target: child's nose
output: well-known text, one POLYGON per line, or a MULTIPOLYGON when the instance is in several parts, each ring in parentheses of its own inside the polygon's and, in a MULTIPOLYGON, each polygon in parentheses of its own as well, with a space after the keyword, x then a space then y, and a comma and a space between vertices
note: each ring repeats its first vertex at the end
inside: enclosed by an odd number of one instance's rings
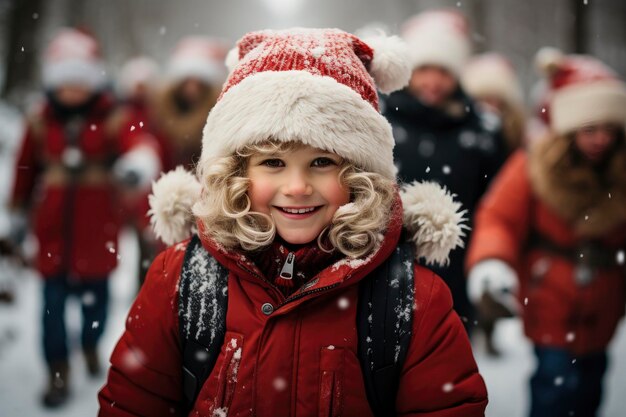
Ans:
POLYGON ((304 173, 300 172, 293 172, 288 178, 284 186, 284 191, 285 195, 296 196, 308 195, 312 194, 313 188, 308 178, 304 173))

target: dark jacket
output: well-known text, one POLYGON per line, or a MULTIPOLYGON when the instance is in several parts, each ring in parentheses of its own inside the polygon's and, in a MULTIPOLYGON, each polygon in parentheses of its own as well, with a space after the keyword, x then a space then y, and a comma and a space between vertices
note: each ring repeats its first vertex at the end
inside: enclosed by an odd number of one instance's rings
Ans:
MULTIPOLYGON (((426 106, 406 90, 391 94, 384 102, 384 114, 392 125, 395 142, 394 159, 399 171, 400 181, 409 183, 418 180, 434 181, 444 186, 454 193, 464 209, 468 210, 469 225, 471 228, 473 212, 490 181, 495 175, 505 158, 503 140, 498 131, 498 122, 477 113, 470 98, 458 89, 445 110, 426 106)), ((471 319, 471 309, 465 290, 465 278, 463 270, 464 249, 459 248, 450 253, 450 265, 445 268, 434 268, 435 272, 441 276, 451 288, 457 313, 471 319)))

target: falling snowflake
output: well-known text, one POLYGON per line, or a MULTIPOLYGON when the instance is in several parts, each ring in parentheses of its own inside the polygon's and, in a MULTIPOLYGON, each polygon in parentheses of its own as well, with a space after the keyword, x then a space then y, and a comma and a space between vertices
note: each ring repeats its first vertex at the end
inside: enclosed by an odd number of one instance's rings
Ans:
POLYGON ((90 291, 86 292, 82 295, 81 300, 82 304, 86 306, 91 306, 95 304, 96 298, 94 293, 90 291))
POLYGON ((338 307, 342 310, 346 310, 349 306, 350 305, 349 300, 345 297, 341 297, 338 301, 338 307))
POLYGON ((287 387, 287 382, 284 378, 278 377, 273 380, 273 386, 276 391, 284 391, 287 387))
POLYGON ((454 384, 450 382, 446 382, 442 387, 442 391, 446 393, 452 392, 454 388, 454 384))

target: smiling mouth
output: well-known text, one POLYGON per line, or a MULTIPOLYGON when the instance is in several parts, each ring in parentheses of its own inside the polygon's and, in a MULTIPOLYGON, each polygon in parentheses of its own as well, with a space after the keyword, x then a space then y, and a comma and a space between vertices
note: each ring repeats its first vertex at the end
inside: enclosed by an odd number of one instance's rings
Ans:
POLYGON ((319 209, 322 206, 316 206, 312 207, 303 207, 299 208, 293 207, 294 208, 286 207, 275 207, 278 209, 286 213, 291 214, 306 214, 311 213, 319 209))

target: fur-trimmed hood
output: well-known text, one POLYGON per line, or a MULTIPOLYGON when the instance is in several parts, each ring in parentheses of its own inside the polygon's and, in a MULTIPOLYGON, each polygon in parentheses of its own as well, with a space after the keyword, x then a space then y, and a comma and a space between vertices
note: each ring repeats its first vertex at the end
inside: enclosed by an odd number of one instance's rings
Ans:
MULTIPOLYGON (((427 264, 447 265, 449 252, 458 247, 464 247, 463 238, 467 229, 466 210, 462 210, 460 203, 453 201, 454 195, 434 182, 415 183, 402 187, 400 192, 403 208, 403 222, 408 236, 415 245, 417 258, 423 258, 427 264)), ((201 194, 201 186, 194 175, 179 167, 174 170, 164 174, 153 185, 152 193, 149 198, 151 223, 156 235, 165 243, 170 245, 187 238, 196 231, 196 220, 192 213, 192 207, 201 194)))
POLYGON ((154 121, 158 130, 163 133, 173 148, 177 150, 187 151, 191 150, 196 151, 199 155, 202 141, 202 131, 207 119, 208 114, 215 104, 219 93, 219 87, 207 86, 205 93, 206 97, 197 107, 187 112, 181 112, 177 107, 175 100, 175 96, 179 83, 167 85, 155 93, 151 99, 151 117, 154 121))
POLYGON ((574 148, 574 144, 570 138, 560 135, 551 135, 540 142, 529 152, 529 171, 532 188, 536 195, 561 217, 572 225, 576 233, 583 237, 602 237, 626 222, 626 141, 621 138, 605 166, 597 169, 583 159, 574 148))

